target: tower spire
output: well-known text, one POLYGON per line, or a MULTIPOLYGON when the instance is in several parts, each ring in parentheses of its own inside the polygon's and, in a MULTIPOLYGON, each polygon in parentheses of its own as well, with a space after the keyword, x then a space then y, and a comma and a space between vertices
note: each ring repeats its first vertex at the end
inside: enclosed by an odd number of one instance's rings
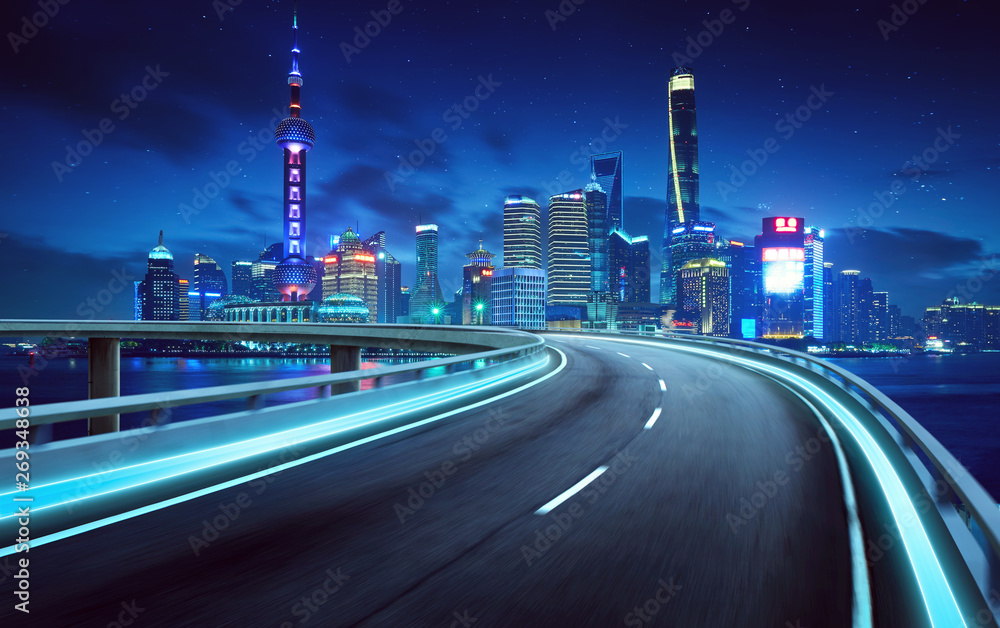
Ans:
POLYGON ((297 0, 293 0, 293 34, 292 63, 288 78, 288 82, 291 92, 291 101, 289 109, 291 117, 299 117, 301 109, 299 99, 299 93, 302 82, 302 77, 299 69, 298 56, 300 52, 297 41, 297 34, 298 30, 297 21, 297 0))
POLYGON ((158 246, 162 246, 163 244, 163 232, 162 228, 159 232, 158 246))

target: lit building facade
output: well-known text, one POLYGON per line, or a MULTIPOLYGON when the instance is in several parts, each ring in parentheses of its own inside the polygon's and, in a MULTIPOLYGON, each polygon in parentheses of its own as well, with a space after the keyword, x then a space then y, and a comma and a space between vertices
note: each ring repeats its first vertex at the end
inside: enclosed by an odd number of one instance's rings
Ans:
POLYGON ((232 284, 230 294, 247 297, 251 297, 253 293, 253 277, 252 270, 253 262, 249 261, 232 261, 231 266, 232 284))
POLYGON ((397 318, 401 315, 401 263, 385 249, 385 231, 380 231, 362 242, 364 248, 375 256, 375 269, 377 281, 377 323, 397 323, 397 318))
POLYGON ((197 315, 191 316, 189 320, 204 320, 209 306, 215 300, 228 293, 228 282, 224 272, 217 262, 213 258, 197 252, 194 261, 194 274, 189 295, 191 299, 192 309, 197 315))
MULTIPOLYGON (((660 287, 660 303, 674 303, 676 299, 675 281, 676 277, 675 269, 679 269, 687 262, 697 258, 678 259, 671 255, 672 243, 680 233, 674 230, 687 223, 700 221, 698 148, 695 96, 693 72, 687 68, 678 67, 672 71, 668 83, 668 187, 660 287)), ((691 234, 693 230, 689 229, 686 233, 691 234)))
POLYGON ((548 226, 548 271, 547 304, 553 306, 573 306, 586 307, 591 286, 590 273, 589 238, 586 201, 583 189, 551 196, 549 205, 548 226))
POLYGON ((610 302, 615 303, 648 303, 650 299, 650 258, 648 237, 644 236, 631 237, 623 231, 614 229, 609 236, 609 280, 610 302))
POLYGON ((179 315, 178 320, 183 321, 188 321, 192 320, 190 306, 192 295, 190 288, 190 282, 186 279, 178 279, 179 287, 179 315))
POLYGON ((434 323, 440 322, 440 311, 445 303, 438 279, 438 226, 434 224, 426 224, 416 226, 416 279, 409 305, 409 313, 410 321, 417 324, 434 323))
POLYGON ((519 195, 509 195, 505 200, 503 215, 503 266, 509 268, 515 267, 542 269, 541 212, 538 203, 533 199, 519 195))
POLYGON ((180 279, 174 271, 173 255, 163 244, 163 234, 162 229, 159 234, 158 245, 149 252, 147 263, 147 272, 140 287, 141 299, 141 320, 166 321, 174 321, 181 320, 181 296, 180 279))
MULTIPOLYGON (((669 243, 663 251, 665 268, 678 270, 690 261, 712 257, 715 250, 715 223, 700 221, 688 221, 674 226, 669 233, 669 243)), ((674 271, 672 276, 666 278, 667 286, 667 293, 663 292, 663 284, 661 283, 661 303, 675 303, 677 298, 675 285, 677 275, 674 271)), ((663 277, 661 272, 661 282, 663 277)))
POLYGON ((337 249, 324 258, 325 267, 322 292, 323 298, 336 294, 346 294, 355 295, 365 304, 369 311, 368 320, 378 321, 378 281, 376 273, 377 255, 364 247, 360 239, 350 227, 340 237, 337 249))
POLYGON ((811 336, 818 340, 825 338, 824 299, 824 256, 823 252, 824 236, 824 230, 813 227, 806 227, 804 233, 805 260, 804 271, 804 336, 811 336))
POLYGON ((609 198, 598 182, 594 180, 584 188, 587 216, 588 242, 590 262, 590 275, 591 283, 590 290, 595 293, 605 294, 609 293, 609 239, 610 227, 608 202, 609 198))
POLYGON ((607 217, 607 231, 614 229, 624 229, 623 222, 623 151, 614 151, 606 153, 591 155, 591 167, 592 177, 606 195, 607 217))
POLYGON ((706 258, 687 262, 677 273, 678 297, 678 305, 681 310, 692 314, 699 327, 695 332, 703 335, 723 337, 728 337, 730 332, 730 284, 729 269, 724 261, 706 258))
POLYGON ((491 284, 495 271, 491 260, 496 256, 484 249, 481 241, 478 249, 466 255, 470 260, 469 264, 463 267, 462 308, 462 325, 468 325, 473 324, 477 325, 490 324, 491 284))
POLYGON ((833 264, 829 262, 824 262, 823 267, 824 299, 824 334, 822 340, 829 342, 835 342, 840 340, 840 330, 838 310, 839 295, 838 284, 833 264))
POLYGON ((514 267, 497 269, 491 280, 491 323, 498 326, 515 327, 525 329, 543 329, 546 324, 546 276, 544 271, 540 269, 514 267))
POLYGON ((722 239, 716 242, 716 251, 713 258, 725 262, 729 269, 730 283, 730 338, 753 339, 761 336, 761 281, 759 253, 758 249, 739 241, 722 239))
POLYGON ((855 345, 862 343, 861 322, 861 300, 860 271, 854 270, 844 270, 839 273, 837 313, 839 321, 839 336, 838 341, 855 345))
POLYGON ((805 272, 805 239, 804 219, 800 217, 769 217, 763 219, 763 232, 760 239, 761 249, 763 293, 762 334, 764 338, 801 338, 804 334, 805 310, 804 288, 805 272))

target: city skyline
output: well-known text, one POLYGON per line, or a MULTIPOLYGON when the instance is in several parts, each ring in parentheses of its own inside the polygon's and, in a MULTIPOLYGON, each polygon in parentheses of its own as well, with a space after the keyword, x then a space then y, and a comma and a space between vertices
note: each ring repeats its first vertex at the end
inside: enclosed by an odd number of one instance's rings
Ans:
MULTIPOLYGON (((682 6, 631 11, 585 4, 554 24, 542 7, 455 7, 444 13, 403 3, 398 13, 377 13, 385 23, 364 47, 354 45, 355 29, 375 19, 367 10, 303 6, 310 120, 327 143, 310 163, 310 253, 323 254, 316 243, 359 223, 362 237, 381 230, 404 267, 403 284, 414 285, 413 232, 418 221, 441 224, 441 292, 449 296, 460 283, 464 256, 482 235, 486 248, 501 249, 503 198, 510 193, 541 199, 582 187, 589 178, 589 153, 623 150, 629 165, 624 174, 624 229, 630 233, 659 234, 666 200, 666 82, 679 54, 690 58, 698 86, 702 219, 714 221, 720 236, 750 240, 763 215, 796 215, 827 231, 825 259, 839 270, 857 268, 913 316, 974 276, 998 245, 987 195, 999 163, 986 103, 994 87, 975 81, 975 69, 994 57, 976 9, 923 6, 895 31, 878 27, 890 8, 839 9, 808 43, 793 25, 808 13, 775 14, 741 1, 707 11, 682 6), (580 42, 610 19, 630 27, 628 40, 602 50, 603 59, 580 42), (631 75, 599 93, 574 86, 579 76, 628 62, 631 75), (400 162, 422 144, 435 150, 422 166, 400 162), (414 45, 435 28, 448 33, 430 47, 414 45), (499 47, 504 38, 529 42, 518 55, 499 47), (558 62, 553 76, 537 69, 538 56, 558 62), (867 218, 856 211, 886 198, 867 218), (485 28, 462 35, 463 20, 485 28), (831 48, 844 53, 832 61, 821 54, 831 48), (934 160, 906 163, 925 151, 934 160), (733 13, 731 24, 719 21, 726 7, 733 13), (878 230, 861 236, 856 229, 870 225, 878 230), (647 37, 666 23, 667 35, 647 37), (371 73, 380 66, 401 72, 371 73), (437 127, 448 139, 433 140, 437 127), (894 102, 887 114, 880 99, 894 102)), ((8 195, 0 257, 5 266, 4 287, 21 295, 4 316, 77 317, 76 305, 108 285, 116 272, 141 278, 150 240, 162 228, 183 278, 191 278, 195 252, 213 257, 228 271, 231 260, 255 260, 262 245, 279 241, 278 159, 269 129, 258 150, 248 136, 282 118, 288 87, 274 78, 287 73, 287 1, 262 7, 242 4, 218 16, 210 4, 168 12, 155 6, 131 16, 63 6, 47 27, 20 44, 9 39, 12 71, 3 78, 11 140, 28 148, 0 169, 8 195), (90 136, 94 146, 78 165, 63 171, 67 145, 77 146, 90 136), (57 291, 40 288, 57 267, 65 269, 66 285, 57 291), (129 54, 108 56, 85 44, 93 37, 129 54), (188 50, 167 45, 181 23, 187 30, 188 50), (45 128, 22 123, 42 114, 50 120, 45 128), (209 192, 221 190, 201 206, 193 189, 209 192), (141 94, 142 102, 117 99, 125 91, 141 94), (88 51, 75 57, 66 51, 82 46, 88 51)), ((128 297, 113 300, 100 317, 131 318, 132 304, 128 297)), ((8 23, 12 33, 35 5, 17 2, 8 23)), ((974 299, 1000 303, 1000 287, 987 281, 974 299)))

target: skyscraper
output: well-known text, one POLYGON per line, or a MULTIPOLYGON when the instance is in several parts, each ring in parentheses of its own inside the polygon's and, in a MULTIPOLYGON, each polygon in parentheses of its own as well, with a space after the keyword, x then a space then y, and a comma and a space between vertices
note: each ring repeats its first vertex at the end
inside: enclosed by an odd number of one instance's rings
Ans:
POLYGON ((839 319, 837 306, 839 298, 838 285, 835 279, 835 274, 833 270, 833 264, 829 262, 824 262, 823 267, 823 273, 824 293, 823 297, 824 323, 823 335, 822 339, 827 342, 834 342, 839 341, 840 337, 839 319))
POLYGON ((665 268, 674 269, 672 276, 666 278, 667 290, 664 294, 663 285, 664 279, 661 275, 661 303, 675 303, 677 297, 675 284, 677 275, 675 271, 683 267, 687 262, 699 259, 711 258, 715 253, 715 239, 714 232, 716 227, 714 223, 699 221, 687 221, 673 227, 669 235, 669 243, 663 251, 664 258, 663 263, 665 268))
POLYGON ((799 217, 769 217, 763 219, 763 232, 761 236, 761 252, 763 280, 763 296, 762 335, 766 338, 802 338, 804 331, 804 292, 805 264, 804 219, 799 217))
POLYGON ((845 270, 840 273, 839 279, 837 313, 839 321, 839 341, 850 344, 858 344, 862 342, 861 336, 860 303, 860 272, 856 270, 845 270))
POLYGON ((650 262, 648 237, 644 236, 631 237, 623 231, 614 229, 609 236, 609 281, 610 301, 614 303, 648 303, 650 298, 650 262))
POLYGON ((438 227, 435 223, 416 226, 416 279, 409 306, 409 314, 411 321, 417 324, 439 322, 439 318, 435 311, 439 312, 445 303, 438 280, 438 227))
POLYGON ((668 182, 667 203, 663 245, 663 259, 661 267, 660 298, 661 304, 675 301, 674 270, 693 258, 681 262, 672 259, 668 253, 676 228, 689 222, 700 221, 698 148, 694 82, 691 69, 679 67, 672 70, 668 85, 668 182))
POLYGON ((196 253, 194 261, 194 276, 191 285, 190 295, 194 297, 193 308, 197 315, 191 316, 191 320, 204 320, 209 305, 216 299, 228 294, 228 282, 224 272, 214 259, 201 253, 196 253))
POLYGON ((590 265, 587 212, 584 189, 551 196, 548 213, 548 277, 547 304, 551 306, 573 306, 586 307, 590 290, 590 265))
POLYGON ((140 288, 142 301, 142 320, 175 321, 180 320, 180 279, 174 272, 173 254, 163 245, 163 232, 161 229, 157 246, 152 249, 148 255, 147 272, 140 288))
POLYGON ((590 274, 591 284, 590 288, 592 292, 604 294, 609 292, 609 266, 608 257, 609 235, 611 228, 609 217, 608 196, 597 181, 593 180, 584 189, 587 213, 589 254, 591 262, 591 269, 590 274))
POLYGON ((545 272, 540 269, 512 267, 496 270, 491 280, 491 321, 492 325, 515 327, 523 329, 540 329, 546 326, 546 299, 545 272))
POLYGON ((880 292, 876 291, 873 295, 873 315, 872 320, 873 326, 872 340, 875 342, 885 342, 890 337, 890 308, 888 300, 888 292, 880 292))
POLYGON ((376 259, 375 266, 378 298, 377 309, 377 323, 397 323, 397 317, 402 315, 401 308, 401 263, 385 249, 385 231, 379 231, 362 242, 365 249, 374 255, 376 259))
POLYGON ((522 195, 510 195, 505 198, 503 217, 504 240, 503 245, 503 267, 542 268, 541 227, 541 214, 539 204, 532 199, 522 195))
POLYGON ((287 256, 273 271, 274 286, 282 296, 282 301, 303 301, 316 285, 318 279, 314 267, 306 261, 305 239, 306 227, 306 154, 315 144, 315 132, 309 123, 300 117, 300 91, 303 81, 298 65, 299 48, 297 42, 297 13, 293 13, 293 34, 292 65, 288 76, 291 98, 289 109, 290 116, 281 121, 275 129, 275 141, 284 151, 284 183, 283 190, 284 220, 284 251, 287 256))
POLYGON ((360 239, 350 227, 340 237, 337 249, 324 258, 325 267, 322 290, 323 299, 335 294, 349 294, 360 298, 369 311, 368 321, 378 321, 378 292, 376 270, 376 254, 365 249, 360 239))
POLYGON ((178 290, 179 298, 179 313, 178 320, 183 321, 188 321, 192 320, 190 313, 190 307, 192 292, 190 289, 190 282, 186 279, 179 279, 178 282, 179 286, 178 290))
POLYGON ((591 156, 591 175, 607 196, 607 210, 608 232, 612 229, 624 229, 623 222, 623 151, 615 151, 591 156))
POLYGON ((713 258, 688 261, 678 272, 678 305, 681 310, 692 313, 699 324, 698 333, 711 336, 728 337, 730 330, 730 284, 729 269, 725 262, 713 258))
POLYGON ((247 261, 234 261, 231 263, 232 285, 230 294, 240 296, 251 297, 253 292, 252 273, 252 268, 253 262, 247 261))
POLYGON ((736 338, 753 339, 760 335, 760 325, 761 305, 759 284, 760 276, 759 250, 742 242, 724 239, 716 243, 716 252, 713 257, 726 263, 729 269, 730 285, 730 337, 736 338))
POLYGON ((824 281, 823 274, 824 268, 823 255, 824 231, 815 227, 806 227, 804 239, 805 253, 804 282, 804 335, 820 339, 825 338, 824 301, 824 281))
POLYGON ((481 325, 490 323, 491 305, 491 282, 495 270, 491 261, 496 256, 483 248, 481 240, 477 250, 466 255, 471 262, 463 268, 462 306, 462 325, 472 324, 481 325))

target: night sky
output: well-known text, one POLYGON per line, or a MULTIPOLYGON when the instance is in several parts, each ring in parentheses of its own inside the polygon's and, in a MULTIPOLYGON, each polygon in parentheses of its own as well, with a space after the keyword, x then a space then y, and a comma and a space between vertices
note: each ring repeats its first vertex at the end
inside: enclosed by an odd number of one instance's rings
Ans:
MULTIPOLYGON (((992 255, 1000 250, 1000 215, 994 197, 1000 170, 995 2, 904 1, 894 20, 891 3, 779 3, 756 0, 657 3, 597 0, 342 2, 302 0, 299 8, 303 115, 316 129, 317 145, 308 155, 308 252, 326 254, 330 235, 358 225, 363 237, 385 229, 388 250, 403 262, 404 283, 413 284, 415 250, 413 227, 421 221, 440 225, 440 283, 448 295, 458 288, 465 257, 483 236, 485 247, 501 255, 503 197, 523 193, 546 203, 549 194, 579 188, 588 181, 587 154, 603 148, 625 151, 625 229, 660 246, 666 194, 666 79, 679 61, 694 67, 698 106, 702 219, 716 221, 719 235, 751 241, 765 215, 800 215, 827 232, 827 262, 859 270, 907 314, 916 316, 960 285, 981 303, 1000 304, 992 255), (390 4, 398 10, 381 32, 346 57, 341 43, 355 45, 356 32, 390 4), (418 144, 434 145, 434 153, 405 177, 398 168, 418 144), (794 127, 781 120, 798 110, 810 118, 794 127), (868 213, 877 193, 890 205, 868 213), (446 113, 463 100, 476 110, 446 113), (734 166, 753 174, 733 180, 734 166), (927 150, 932 162, 911 162, 927 150)), ((292 1, 134 2, 71 0, 35 34, 5 35, 1 81, 5 144, 0 171, 3 207, 0 234, 0 318, 132 318, 131 278, 139 279, 161 228, 182 277, 190 278, 196 251, 215 257, 227 272, 234 259, 254 259, 265 243, 280 239, 282 156, 268 128, 277 110, 287 114, 292 1), (113 127, 78 165, 67 167, 67 145, 76 146, 106 118, 113 127), (213 177, 231 162, 239 172, 195 215, 195 189, 212 192, 213 177), (78 304, 118 286, 117 273, 130 284, 97 313, 78 304), (132 109, 118 99, 144 82, 151 88, 132 109), (249 140, 263 130, 260 151, 249 140)), ((4 33, 19 33, 39 4, 17 0, 0 8, 4 33)), ((654 251, 654 296, 660 252, 654 251)))

